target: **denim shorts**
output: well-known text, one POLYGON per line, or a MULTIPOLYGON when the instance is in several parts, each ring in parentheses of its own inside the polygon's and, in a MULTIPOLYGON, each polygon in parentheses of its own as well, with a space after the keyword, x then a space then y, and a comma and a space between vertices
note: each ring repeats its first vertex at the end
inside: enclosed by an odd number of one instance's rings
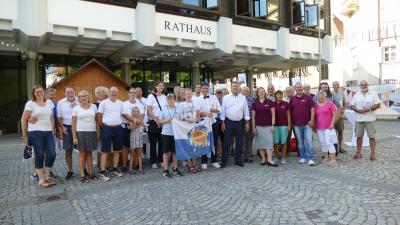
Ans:
POLYGON ((73 141, 72 130, 71 125, 67 125, 63 124, 63 127, 67 129, 67 135, 64 134, 63 137, 63 149, 69 151, 73 149, 73 141))
POLYGON ((123 129, 121 126, 113 127, 108 126, 103 124, 102 128, 101 129, 101 152, 107 153, 111 152, 111 145, 112 143, 113 151, 121 151, 123 148, 123 129))

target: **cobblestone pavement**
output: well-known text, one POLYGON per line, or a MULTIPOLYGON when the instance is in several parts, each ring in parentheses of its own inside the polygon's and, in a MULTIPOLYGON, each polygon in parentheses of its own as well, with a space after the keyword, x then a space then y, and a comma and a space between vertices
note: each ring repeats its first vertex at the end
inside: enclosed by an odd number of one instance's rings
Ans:
MULTIPOLYGON (((319 165, 312 167, 298 164, 295 155, 289 157, 289 163, 276 168, 262 167, 257 163, 247 164, 242 168, 229 164, 224 170, 211 168, 198 174, 190 174, 186 172, 184 177, 163 178, 160 169, 155 170, 146 165, 144 176, 134 175, 125 175, 121 178, 115 178, 109 182, 96 181, 85 184, 80 183, 78 176, 71 180, 58 179, 56 186, 45 189, 36 186, 29 177, 31 162, 22 160, 22 146, 17 136, 0 136, 0 220, 0 224, 171 224, 392 224, 400 224, 400 154, 399 150, 400 140, 394 136, 400 136, 399 121, 378 121, 377 125, 378 135, 378 160, 373 162, 369 161, 369 148, 365 149, 365 159, 355 161, 351 157, 355 149, 347 148, 350 154, 342 155, 336 168, 319 165)), ((63 153, 58 153, 54 173, 65 176, 66 170, 63 153)), ((320 161, 319 147, 316 143, 317 161, 320 161)), ((350 138, 350 129, 347 125, 345 135, 350 138)))

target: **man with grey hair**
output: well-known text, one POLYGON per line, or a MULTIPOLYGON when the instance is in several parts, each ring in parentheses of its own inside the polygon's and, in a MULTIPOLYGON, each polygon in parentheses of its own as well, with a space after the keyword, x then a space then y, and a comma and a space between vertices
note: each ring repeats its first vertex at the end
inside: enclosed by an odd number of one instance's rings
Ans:
POLYGON ((310 84, 304 84, 303 86, 303 90, 304 94, 309 95, 313 100, 315 96, 316 95, 310 92, 311 91, 311 87, 310 84))
POLYGON ((109 97, 101 102, 98 109, 97 115, 97 119, 98 123, 101 128, 101 155, 99 176, 101 180, 106 181, 110 180, 105 171, 108 153, 113 152, 113 165, 112 174, 117 177, 121 177, 122 175, 117 168, 120 154, 123 149, 123 137, 122 118, 124 111, 123 102, 117 99, 118 95, 118 91, 117 87, 111 87, 109 91, 110 92, 109 97))
POLYGON ((275 98, 274 93, 275 95, 275 88, 273 84, 269 84, 267 87, 267 99, 271 100, 271 101, 275 102, 275 98))
POLYGON ((57 121, 58 129, 60 133, 59 136, 63 141, 63 149, 65 150, 67 169, 68 169, 66 177, 67 180, 72 178, 73 174, 72 169, 73 160, 72 153, 73 147, 72 130, 71 126, 72 122, 72 111, 75 106, 79 104, 77 97, 75 96, 75 92, 74 88, 70 87, 65 87, 65 98, 58 101, 57 106, 57 121))
POLYGON ((381 101, 376 93, 369 90, 368 87, 369 85, 367 81, 363 80, 360 83, 360 91, 354 95, 351 104, 351 109, 356 112, 356 118, 355 131, 357 138, 357 150, 354 156, 354 159, 360 159, 362 156, 362 145, 364 132, 366 131, 369 138, 371 154, 370 152, 370 160, 376 160, 376 144, 375 135, 376 131, 375 126, 376 117, 373 111, 377 110, 380 106, 381 101))
POLYGON ((252 123, 252 106, 256 99, 251 96, 249 96, 249 88, 246 86, 242 86, 241 89, 241 93, 246 99, 249 110, 249 114, 250 118, 249 123, 249 130, 244 132, 243 139, 243 144, 242 153, 244 157, 244 162, 250 163, 254 161, 250 158, 253 154, 252 149, 252 144, 254 136, 253 132, 252 123))

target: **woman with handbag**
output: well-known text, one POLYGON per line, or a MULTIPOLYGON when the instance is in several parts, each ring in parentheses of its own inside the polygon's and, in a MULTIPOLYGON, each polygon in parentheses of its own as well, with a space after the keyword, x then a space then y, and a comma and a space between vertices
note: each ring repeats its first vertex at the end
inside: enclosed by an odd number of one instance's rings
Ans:
POLYGON ((49 179, 49 175, 54 163, 56 157, 55 148, 55 143, 53 133, 54 129, 53 104, 50 100, 46 100, 44 90, 41 86, 34 86, 32 92, 32 99, 26 103, 21 120, 22 130, 25 145, 31 144, 34 150, 35 158, 35 165, 36 171, 39 177, 39 185, 42 187, 49 187, 55 185, 55 183, 49 179), (34 123, 28 122, 34 117, 36 122, 34 123), (43 164, 45 164, 45 168, 43 168, 43 164))
POLYGON ((160 82, 156 82, 153 89, 153 92, 148 95, 147 102, 147 110, 149 122, 148 131, 149 140, 150 144, 150 159, 153 169, 158 168, 158 164, 162 162, 163 156, 161 138, 161 132, 162 130, 161 125, 159 122, 159 118, 162 112, 162 108, 166 106, 167 102, 165 92, 165 87, 164 83, 160 82))
POLYGON ((323 164, 331 166, 337 166, 336 159, 336 151, 334 145, 337 141, 336 132, 334 129, 334 125, 337 117, 337 109, 335 105, 332 101, 326 101, 327 95, 326 91, 319 91, 317 95, 318 102, 315 107, 315 121, 316 129, 321 147, 320 147, 324 157, 323 164), (332 159, 329 161, 329 157, 332 159))

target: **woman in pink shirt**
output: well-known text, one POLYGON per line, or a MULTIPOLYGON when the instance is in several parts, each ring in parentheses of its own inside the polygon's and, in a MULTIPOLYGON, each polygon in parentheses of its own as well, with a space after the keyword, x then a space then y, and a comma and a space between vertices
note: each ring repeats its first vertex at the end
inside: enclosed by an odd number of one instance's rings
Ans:
POLYGON ((330 101, 326 101, 326 97, 327 95, 326 91, 320 91, 317 95, 318 102, 315 107, 315 124, 316 129, 319 139, 321 151, 323 152, 324 157, 323 164, 331 166, 336 166, 336 151, 334 145, 337 141, 336 133, 334 129, 334 125, 337 117, 337 109, 334 103, 330 101), (329 162, 328 152, 331 159, 329 162))

